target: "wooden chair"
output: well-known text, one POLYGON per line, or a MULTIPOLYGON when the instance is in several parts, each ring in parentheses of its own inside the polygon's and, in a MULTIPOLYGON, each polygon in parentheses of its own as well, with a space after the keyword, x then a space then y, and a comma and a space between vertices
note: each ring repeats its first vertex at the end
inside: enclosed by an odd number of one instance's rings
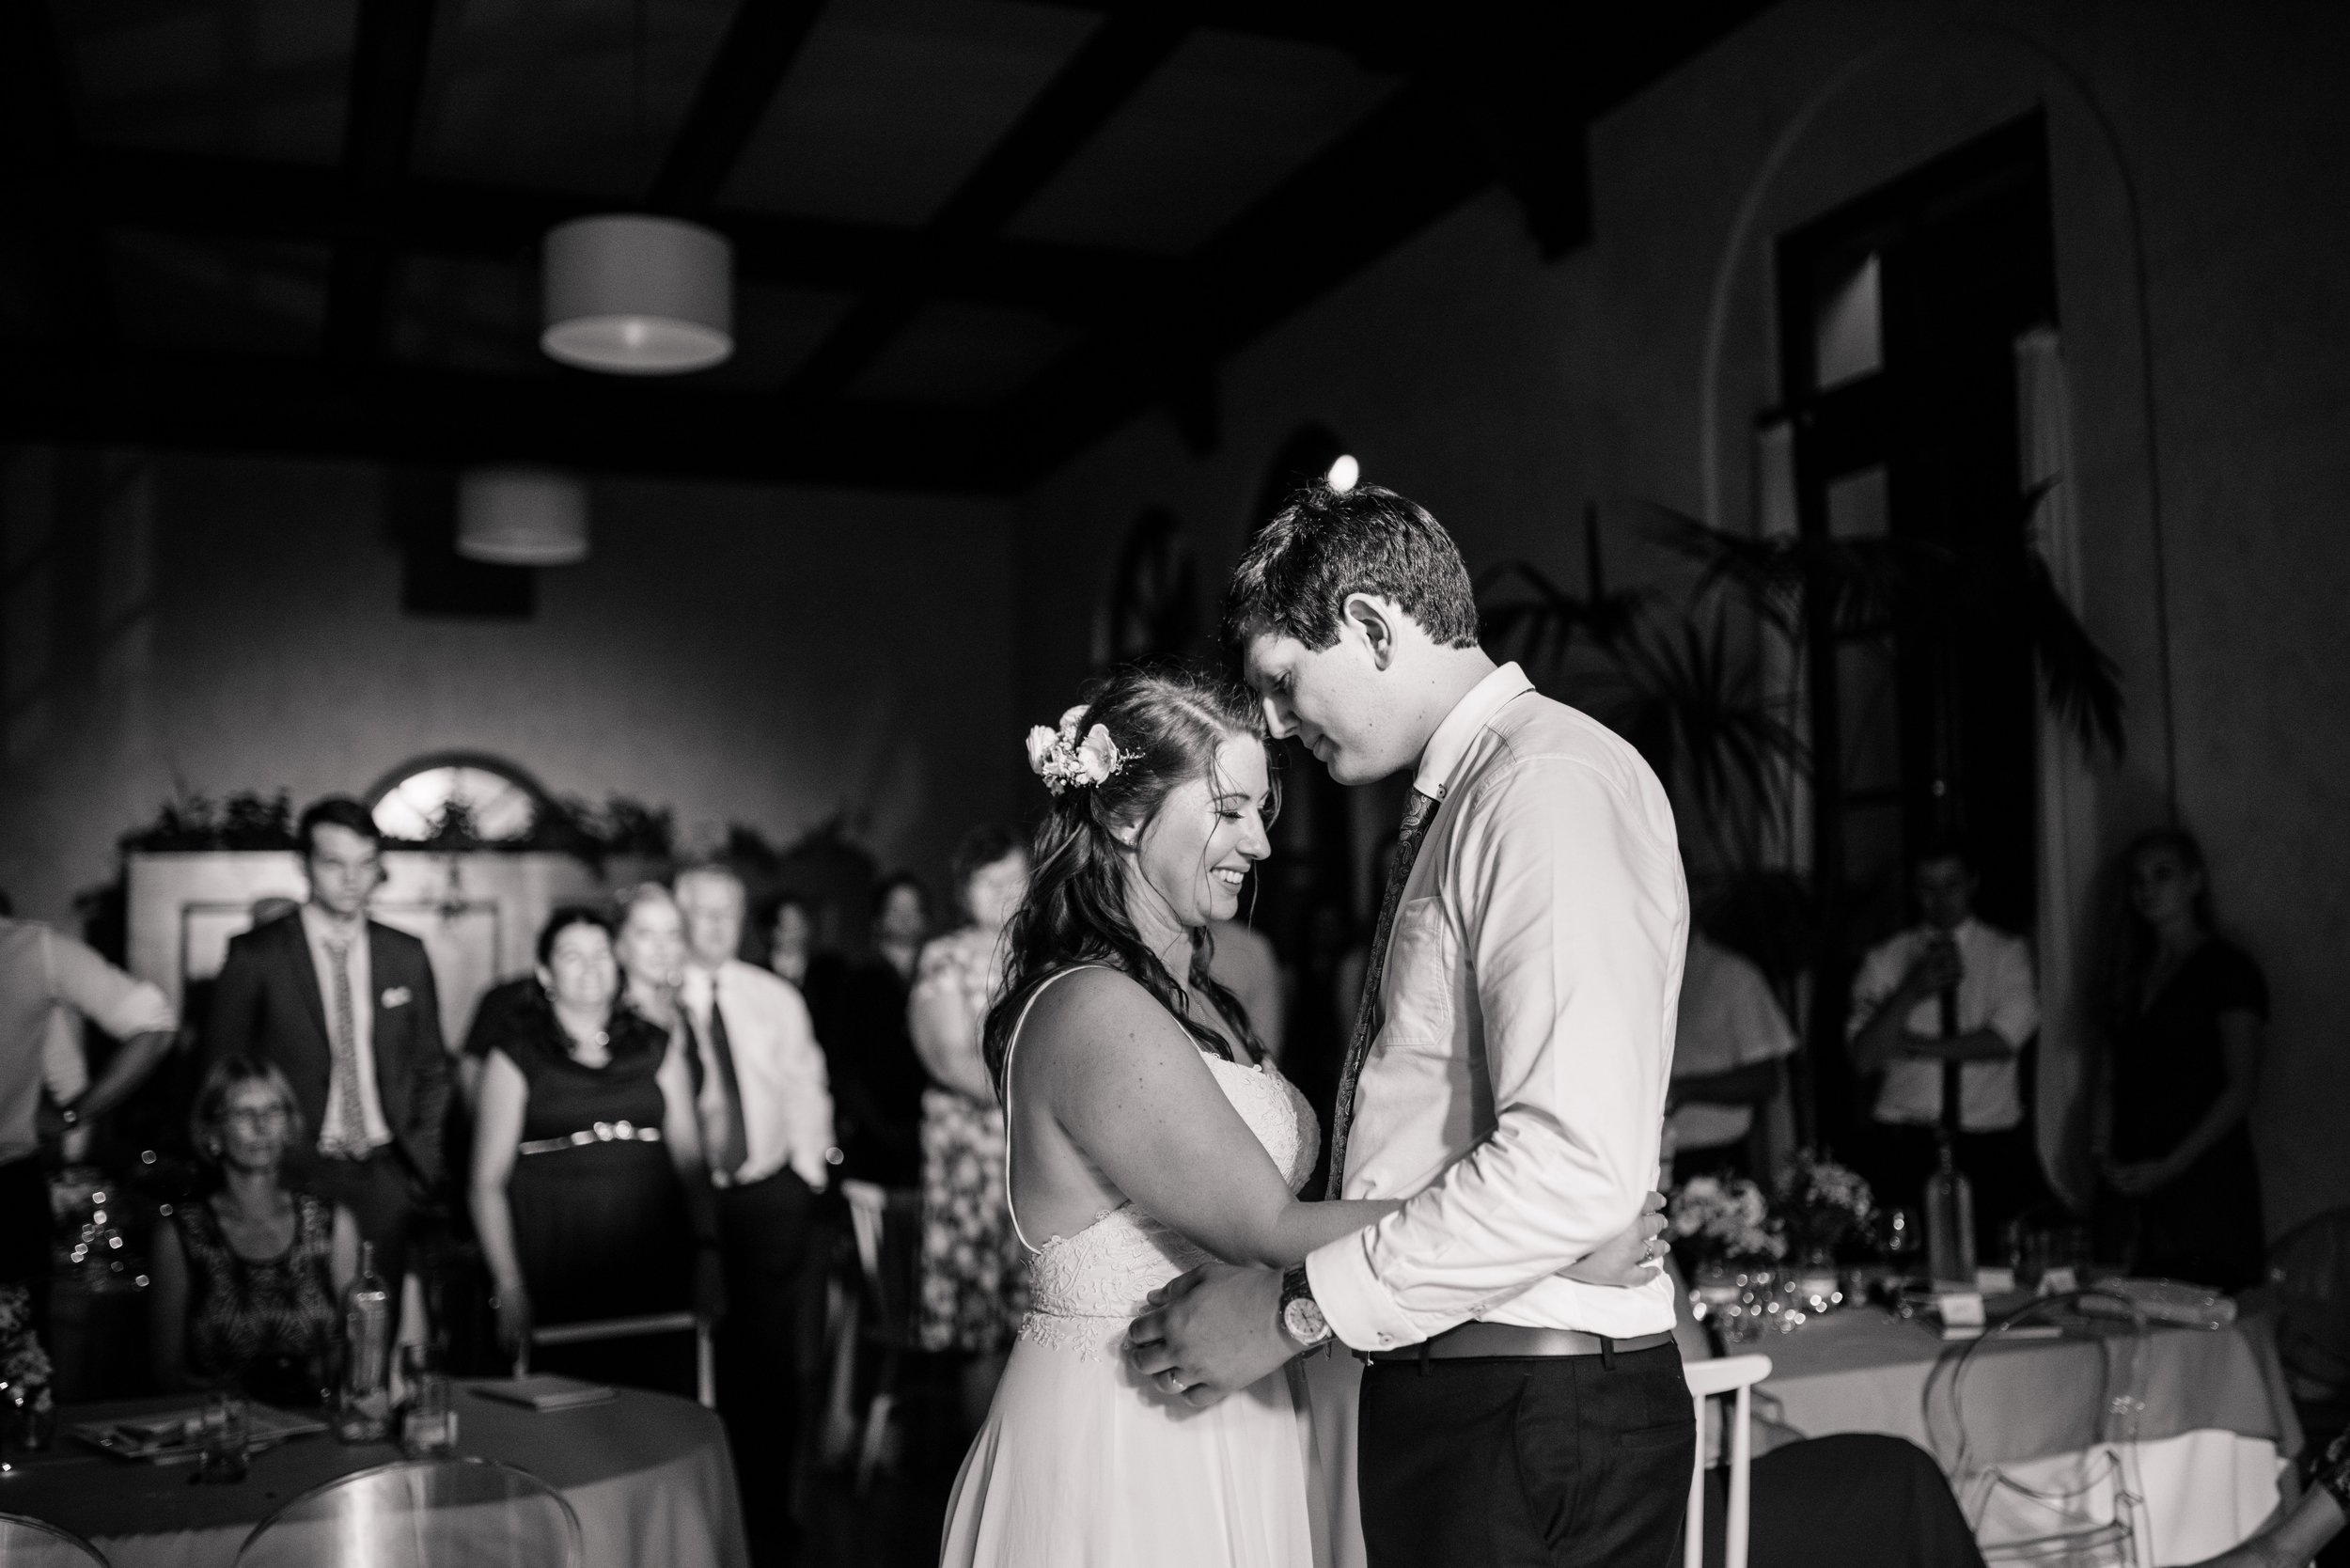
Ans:
POLYGON ((8 1568, 111 1568, 107 1558, 86 1540, 39 1519, 12 1513, 0 1513, 0 1563, 8 1568))
POLYGON ((295 1497, 255 1528, 238 1552, 236 1568, 308 1568, 330 1562, 340 1568, 448 1568, 459 1563, 495 1562, 503 1568, 580 1568, 583 1538, 576 1514, 559 1491, 524 1471, 478 1458, 397 1462, 337 1478, 295 1497))
POLYGON ((705 1408, 715 1408, 714 1356, 710 1323, 690 1310, 534 1327, 525 1344, 519 1347, 513 1364, 513 1375, 518 1378, 528 1375, 530 1351, 534 1346, 561 1345, 690 1330, 696 1337, 697 1399, 705 1408))
POLYGON ((1751 1506, 1751 1388, 1770 1374, 1773 1363, 1767 1356, 1751 1354, 1684 1363, 1684 1376, 1695 1408, 1699 1437, 1684 1526, 1684 1568, 1704 1568, 1703 1513, 1708 1447, 1704 1439, 1707 1402, 1716 1395, 1734 1395, 1730 1419, 1725 1425, 1726 1450, 1730 1470, 1725 1532, 1724 1568, 1747 1568, 1751 1506))

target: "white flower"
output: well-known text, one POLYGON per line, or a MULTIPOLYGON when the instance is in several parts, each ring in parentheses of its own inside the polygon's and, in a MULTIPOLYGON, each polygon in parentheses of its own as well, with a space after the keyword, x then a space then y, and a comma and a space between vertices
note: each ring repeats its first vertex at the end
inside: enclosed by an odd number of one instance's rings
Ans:
POLYGON ((1119 749, 1104 725, 1095 723, 1075 753, 1077 768, 1084 778, 1095 784, 1104 781, 1118 769, 1120 760, 1119 749))
POLYGON ((1042 725, 1030 728, 1026 739, 1026 748, 1031 771, 1042 776, 1045 775, 1058 739, 1054 730, 1042 725))
POLYGON ((1087 704, 1080 703, 1068 708, 1060 717, 1057 727, 1059 737, 1073 747, 1076 742, 1076 725, 1087 710, 1087 704))

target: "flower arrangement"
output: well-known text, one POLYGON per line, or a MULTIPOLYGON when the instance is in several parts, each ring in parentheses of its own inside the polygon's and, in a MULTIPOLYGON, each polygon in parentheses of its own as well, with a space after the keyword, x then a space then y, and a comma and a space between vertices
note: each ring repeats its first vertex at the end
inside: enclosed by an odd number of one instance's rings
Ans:
POLYGON ((1848 1236, 1864 1231, 1877 1211, 1869 1184, 1853 1170, 1808 1149, 1798 1150, 1786 1166, 1778 1187, 1777 1209, 1788 1239, 1807 1260, 1825 1263, 1832 1261, 1835 1250, 1848 1236))
POLYGON ((1676 1248, 1684 1248, 1700 1263, 1717 1263, 1735 1259, 1776 1259, 1783 1254, 1785 1244, 1771 1223, 1768 1207, 1761 1188, 1750 1180, 1725 1181, 1715 1176, 1694 1176, 1675 1190, 1668 1206, 1668 1232, 1676 1248))
POLYGON ((1036 726, 1027 732, 1026 746, 1030 767, 1043 781, 1049 792, 1057 798, 1069 789, 1089 787, 1104 781, 1118 773, 1125 759, 1103 724, 1095 723, 1080 740, 1076 727, 1087 707, 1081 703, 1064 712, 1057 729, 1036 726))

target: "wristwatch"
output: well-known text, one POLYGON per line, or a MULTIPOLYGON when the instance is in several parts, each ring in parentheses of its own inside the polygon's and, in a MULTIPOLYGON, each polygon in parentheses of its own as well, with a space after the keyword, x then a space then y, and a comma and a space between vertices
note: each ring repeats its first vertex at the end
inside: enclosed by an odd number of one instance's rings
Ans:
POLYGON ((1303 1350, 1318 1347, 1332 1338, 1332 1331, 1313 1294, 1306 1266, 1302 1262, 1290 1268, 1284 1273, 1279 1301, 1279 1318, 1284 1330, 1303 1350))

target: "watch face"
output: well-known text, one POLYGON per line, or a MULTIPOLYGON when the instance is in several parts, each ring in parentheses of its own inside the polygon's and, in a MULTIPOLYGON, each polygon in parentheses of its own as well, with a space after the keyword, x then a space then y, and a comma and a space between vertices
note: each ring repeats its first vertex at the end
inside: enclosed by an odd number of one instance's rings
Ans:
POLYGON ((1304 1344, 1313 1344, 1328 1335, 1326 1322, 1317 1304, 1309 1299, 1295 1299, 1287 1304, 1283 1311, 1284 1327, 1293 1339, 1304 1344))

